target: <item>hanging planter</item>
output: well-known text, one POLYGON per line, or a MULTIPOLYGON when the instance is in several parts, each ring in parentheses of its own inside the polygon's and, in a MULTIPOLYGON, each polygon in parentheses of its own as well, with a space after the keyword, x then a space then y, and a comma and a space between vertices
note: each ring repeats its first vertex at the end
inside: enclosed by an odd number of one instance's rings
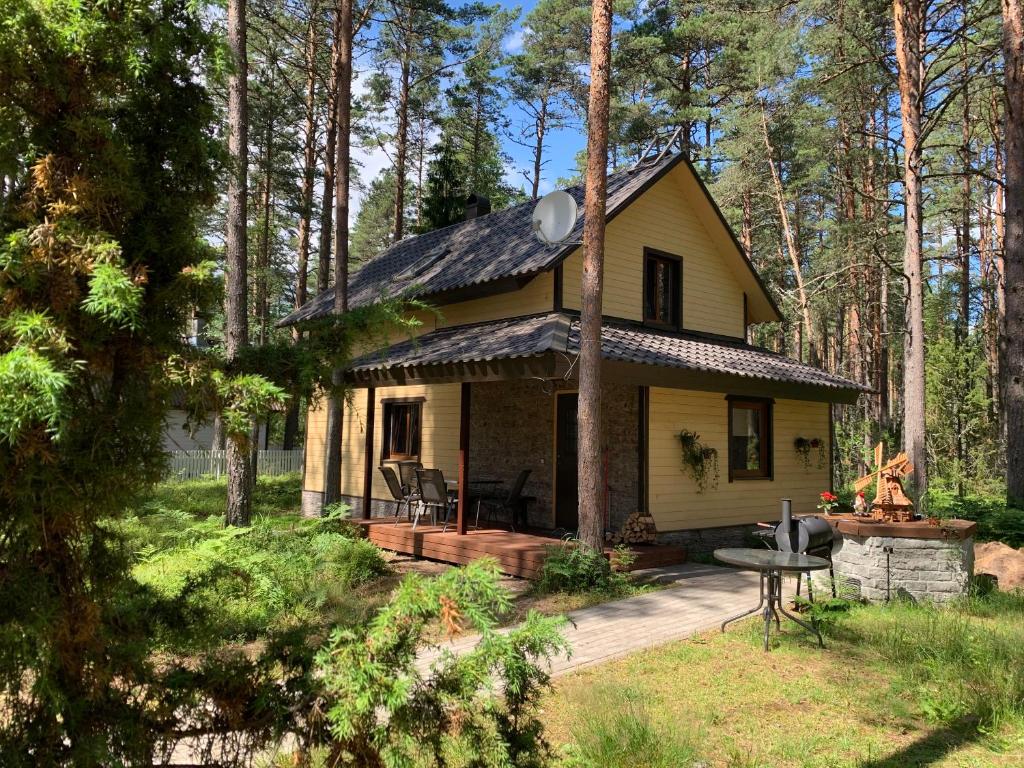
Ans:
POLYGON ((690 474, 697 486, 698 493, 703 493, 708 487, 717 488, 719 476, 718 454, 716 449, 704 445, 700 440, 700 436, 695 432, 684 430, 679 433, 682 452, 682 460, 685 470, 690 474))
POLYGON ((816 468, 823 469, 825 462, 825 453, 824 442, 819 438, 811 438, 797 437, 794 441, 794 449, 798 455, 805 470, 810 469, 811 463, 811 453, 816 451, 817 457, 816 468))

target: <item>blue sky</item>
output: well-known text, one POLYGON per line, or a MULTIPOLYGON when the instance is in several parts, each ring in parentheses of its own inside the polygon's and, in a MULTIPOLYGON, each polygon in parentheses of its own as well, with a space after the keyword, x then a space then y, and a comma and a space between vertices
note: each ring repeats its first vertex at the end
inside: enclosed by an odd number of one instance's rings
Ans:
MULTIPOLYGON (((575 154, 585 146, 586 138, 580 124, 570 128, 550 132, 545 141, 545 161, 539 193, 544 194, 555 189, 558 179, 567 177, 575 172, 575 154)), ((524 169, 532 169, 533 159, 531 149, 514 142, 507 136, 501 136, 504 150, 511 159, 505 175, 506 181, 517 188, 524 189, 529 193, 529 184, 523 174, 524 169)), ((361 165, 360 178, 367 185, 379 172, 390 165, 390 159, 380 150, 353 147, 354 158, 361 165)), ((515 53, 521 48, 522 34, 521 20, 536 3, 530 1, 517 3, 506 0, 499 0, 498 5, 508 9, 520 9, 519 19, 503 42, 505 53, 515 53)), ((525 115, 511 103, 506 110, 513 131, 525 122, 525 115)), ((357 193, 351 207, 351 220, 353 224, 361 201, 357 193)), ((366 80, 360 77, 355 84, 356 95, 360 90, 360 80, 366 80)), ((356 61, 357 73, 362 62, 356 61)))

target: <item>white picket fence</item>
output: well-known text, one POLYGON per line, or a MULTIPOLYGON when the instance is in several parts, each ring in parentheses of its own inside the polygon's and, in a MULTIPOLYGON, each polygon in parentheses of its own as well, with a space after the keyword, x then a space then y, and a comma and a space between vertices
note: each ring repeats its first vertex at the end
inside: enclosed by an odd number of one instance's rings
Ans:
MULTIPOLYGON (((186 450, 182 451, 170 451, 166 480, 187 480, 206 476, 219 478, 226 473, 226 450, 186 450)), ((257 475, 278 475, 299 472, 302 466, 302 450, 286 450, 273 449, 258 451, 257 468, 257 475)))

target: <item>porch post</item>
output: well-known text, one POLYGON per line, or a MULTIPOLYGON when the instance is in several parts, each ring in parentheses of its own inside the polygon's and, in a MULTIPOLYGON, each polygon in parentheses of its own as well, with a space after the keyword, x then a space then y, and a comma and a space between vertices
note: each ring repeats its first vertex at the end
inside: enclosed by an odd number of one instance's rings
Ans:
POLYGON ((462 382, 461 388, 459 450, 458 481, 457 533, 464 536, 467 531, 467 524, 469 500, 469 473, 468 469, 469 459, 471 387, 470 382, 462 382))
POLYGON ((367 410, 364 455, 364 476, 362 502, 362 519, 369 519, 371 515, 373 460, 374 432, 375 420, 375 388, 369 387, 367 391, 367 410))

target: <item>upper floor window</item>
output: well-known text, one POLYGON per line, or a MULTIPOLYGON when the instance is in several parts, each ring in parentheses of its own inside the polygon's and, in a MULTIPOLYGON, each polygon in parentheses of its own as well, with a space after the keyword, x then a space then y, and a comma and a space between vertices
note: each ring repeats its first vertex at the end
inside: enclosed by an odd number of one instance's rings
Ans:
POLYGON ((418 459, 420 447, 421 414, 422 402, 384 401, 383 406, 383 417, 384 427, 382 460, 405 460, 418 459))
POLYGON ((770 479, 772 475, 772 402, 768 400, 730 398, 728 402, 729 412, 729 479, 770 479))
POLYGON ((682 279, 681 270, 682 262, 679 257, 650 249, 645 249, 644 258, 644 323, 679 330, 681 326, 681 291, 682 279))

